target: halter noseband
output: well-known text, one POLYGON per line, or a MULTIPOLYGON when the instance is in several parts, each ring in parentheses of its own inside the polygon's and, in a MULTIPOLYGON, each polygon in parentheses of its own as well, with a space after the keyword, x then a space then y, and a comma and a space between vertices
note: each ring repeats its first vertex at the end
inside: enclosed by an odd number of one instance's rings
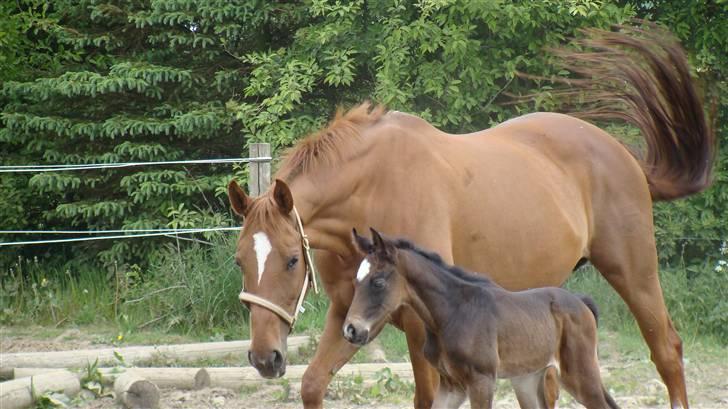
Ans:
POLYGON ((289 325, 289 332, 291 332, 297 319, 299 312, 303 311, 302 305, 310 283, 313 287, 314 293, 318 294, 318 288, 316 280, 316 275, 315 266, 311 257, 309 240, 304 231, 302 221, 294 205, 293 210, 297 223, 298 230, 301 237, 302 246, 304 250, 304 262, 306 271, 303 284, 293 315, 289 314, 284 308, 266 299, 250 293, 245 292, 244 288, 239 295, 240 301, 249 302, 264 307, 277 315, 289 325))

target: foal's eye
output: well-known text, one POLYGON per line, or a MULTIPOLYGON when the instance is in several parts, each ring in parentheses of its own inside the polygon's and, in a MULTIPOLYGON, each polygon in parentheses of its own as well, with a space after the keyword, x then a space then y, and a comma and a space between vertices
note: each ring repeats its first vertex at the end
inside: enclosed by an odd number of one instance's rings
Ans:
POLYGON ((288 262, 287 264, 287 268, 290 270, 291 269, 295 266, 298 261, 298 257, 297 256, 293 256, 288 262))
POLYGON ((376 289, 381 289, 385 287, 386 281, 382 278, 377 278, 371 281, 371 283, 372 287, 376 289))

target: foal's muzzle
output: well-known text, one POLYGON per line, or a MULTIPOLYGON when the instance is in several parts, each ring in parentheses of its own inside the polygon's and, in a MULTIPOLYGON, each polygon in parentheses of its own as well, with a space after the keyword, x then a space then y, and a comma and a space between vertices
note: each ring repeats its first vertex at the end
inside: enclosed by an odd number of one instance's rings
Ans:
POLYGON ((265 356, 258 356, 250 350, 248 352, 248 359, 251 365, 256 368, 260 375, 266 378, 279 378, 285 374, 285 358, 281 352, 282 351, 275 349, 265 356))
POLYGON ((369 342, 369 329, 365 327, 358 325, 355 323, 345 323, 342 329, 343 331, 343 337, 349 342, 355 345, 362 346, 369 342))

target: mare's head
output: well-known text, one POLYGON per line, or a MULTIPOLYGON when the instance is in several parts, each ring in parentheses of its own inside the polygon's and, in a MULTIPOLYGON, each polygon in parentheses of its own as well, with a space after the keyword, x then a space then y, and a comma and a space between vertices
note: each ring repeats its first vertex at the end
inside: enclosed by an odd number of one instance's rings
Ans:
MULTIPOLYGON (((264 299, 293 315, 299 295, 303 289, 306 270, 300 234, 297 229, 295 216, 293 214, 293 198, 289 188, 282 180, 276 180, 275 185, 264 194, 256 198, 248 197, 235 181, 230 182, 228 189, 229 198, 233 211, 245 220, 244 226, 238 238, 235 259, 243 274, 243 291, 264 299)), ((269 378, 279 377, 285 374, 287 338, 290 328, 289 323, 270 309, 255 303, 246 303, 250 310, 250 328, 251 344, 248 355, 249 360, 262 376, 269 378)))
POLYGON ((390 316, 404 303, 407 295, 405 276, 398 271, 398 250, 392 242, 383 238, 376 230, 370 229, 372 233, 372 239, 365 238, 357 234, 356 230, 352 231, 353 239, 355 246, 365 257, 359 267, 355 280, 355 293, 342 328, 344 338, 352 344, 363 345, 374 339, 389 320, 390 316))

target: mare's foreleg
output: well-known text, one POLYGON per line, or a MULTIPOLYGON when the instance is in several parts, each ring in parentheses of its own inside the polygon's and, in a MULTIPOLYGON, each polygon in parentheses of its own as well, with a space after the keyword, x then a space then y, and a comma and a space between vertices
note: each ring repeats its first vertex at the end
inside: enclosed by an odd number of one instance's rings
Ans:
POLYGON ((425 357, 424 352, 424 347, 426 336, 425 326, 414 311, 409 308, 402 308, 397 318, 398 324, 405 333, 415 381, 415 389, 414 408, 423 408, 438 407, 433 405, 433 401, 439 381, 439 375, 435 368, 432 367, 425 357))
POLYGON ((346 341, 343 337, 342 328, 345 317, 353 295, 353 287, 346 278, 348 273, 353 276, 354 267, 344 265, 337 256, 324 252, 316 252, 316 259, 323 286, 331 300, 327 314, 324 329, 314 356, 303 376, 301 392, 304 408, 321 408, 327 387, 333 376, 354 354, 359 348, 346 341))
POLYGON ((314 357, 303 375, 301 392, 304 408, 321 408, 327 387, 336 371, 348 361, 359 348, 351 344, 344 339, 342 333, 342 328, 347 308, 332 303, 329 308, 324 330, 314 357))

